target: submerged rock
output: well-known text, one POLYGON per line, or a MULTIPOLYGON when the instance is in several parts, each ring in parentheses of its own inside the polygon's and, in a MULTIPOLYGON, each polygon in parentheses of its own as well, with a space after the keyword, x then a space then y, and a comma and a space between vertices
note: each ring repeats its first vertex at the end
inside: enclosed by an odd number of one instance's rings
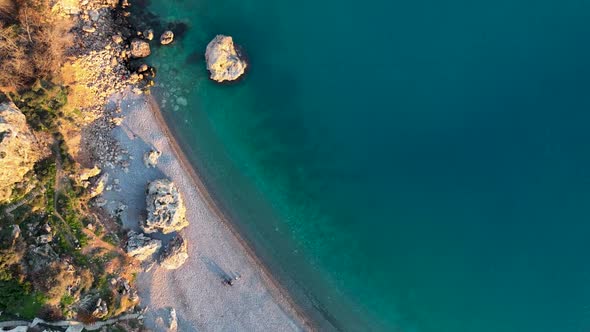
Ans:
POLYGON ((173 32, 168 30, 163 33, 160 38, 160 43, 163 45, 167 45, 173 42, 174 36, 173 32))
POLYGON ((138 39, 133 39, 131 42, 130 49, 130 53, 131 57, 136 58, 143 58, 149 56, 151 53, 150 47, 148 42, 144 40, 138 39))
POLYGON ((22 112, 12 102, 5 102, 0 105, 0 202, 8 199, 12 192, 12 188, 14 184, 23 180, 26 173, 31 170, 35 162, 42 158, 43 150, 30 129, 22 112))
POLYGON ((148 186, 146 199, 147 207, 147 218, 141 226, 146 233, 152 233, 158 231, 167 234, 179 230, 189 225, 185 217, 186 209, 182 197, 175 184, 169 180, 165 179, 152 181, 148 186))
POLYGON ((143 234, 132 231, 129 231, 128 235, 128 239, 126 249, 128 255, 135 258, 139 260, 145 260, 149 258, 156 252, 161 248, 162 244, 160 240, 150 238, 143 234))
POLYGON ((215 81, 219 82, 236 80, 238 78, 244 73, 247 66, 246 62, 240 58, 240 56, 234 45, 232 37, 221 35, 217 35, 207 46, 205 56, 207 64, 207 68, 210 72, 210 78, 215 81))
POLYGON ((178 233, 169 243, 164 250, 160 259, 160 265, 167 269, 176 269, 183 265, 189 257, 188 252, 187 243, 178 233))

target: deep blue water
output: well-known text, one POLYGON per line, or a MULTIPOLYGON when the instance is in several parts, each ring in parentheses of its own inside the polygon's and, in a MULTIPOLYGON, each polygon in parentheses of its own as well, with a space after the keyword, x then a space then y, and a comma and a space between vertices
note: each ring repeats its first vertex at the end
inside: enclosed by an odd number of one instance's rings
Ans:
POLYGON ((155 94, 161 102, 165 116, 221 206, 299 300, 304 293, 327 318, 318 322, 323 329, 443 332, 577 332, 590 331, 590 75, 590 1, 577 0, 396 1, 274 0, 153 0, 147 8, 157 14, 162 25, 173 24, 179 34, 174 46, 157 48, 149 61, 160 69, 155 94), (205 46, 217 33, 230 34, 249 56, 250 70, 241 82, 220 86, 208 80, 204 59, 205 46))

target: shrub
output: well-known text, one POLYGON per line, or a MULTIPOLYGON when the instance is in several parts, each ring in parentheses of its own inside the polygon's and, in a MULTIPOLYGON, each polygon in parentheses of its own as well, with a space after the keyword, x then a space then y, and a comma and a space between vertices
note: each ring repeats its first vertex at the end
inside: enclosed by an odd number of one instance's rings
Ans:
POLYGON ((15 307, 22 305, 24 299, 29 293, 27 289, 21 284, 17 281, 13 279, 6 280, 0 280, 0 311, 3 311, 15 307))
POLYGON ((52 132, 60 145, 60 150, 62 149, 61 145, 64 145, 62 136, 57 132, 57 121, 60 115, 60 111, 67 102, 67 88, 42 80, 38 80, 31 89, 23 91, 20 93, 12 93, 11 97, 14 101, 16 105, 23 113, 26 116, 27 122, 34 130, 47 130, 52 132))

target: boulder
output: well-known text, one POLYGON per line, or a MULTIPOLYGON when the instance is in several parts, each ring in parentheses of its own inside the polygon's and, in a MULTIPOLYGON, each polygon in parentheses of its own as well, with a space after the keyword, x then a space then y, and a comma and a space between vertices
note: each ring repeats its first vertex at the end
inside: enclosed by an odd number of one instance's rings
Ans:
POLYGON ((148 71, 149 68, 147 64, 143 64, 137 69, 137 73, 142 73, 148 71))
POLYGON ((174 308, 169 308, 168 327, 168 331, 172 332, 177 331, 178 327, 177 316, 176 312, 174 308))
POLYGON ((207 46, 205 56, 207 64, 207 68, 210 72, 210 78, 215 81, 219 82, 235 80, 244 74, 247 64, 240 56, 234 45, 232 37, 221 35, 217 35, 207 46))
POLYGON ((104 318, 108 313, 108 306, 106 302, 100 298, 99 298, 96 303, 95 305, 95 309, 93 310, 92 315, 97 318, 104 318))
POLYGON ((143 58, 149 56, 151 53, 150 47, 148 42, 144 40, 135 38, 131 41, 130 48, 130 53, 131 57, 136 58, 143 58))
POLYGON ((80 170, 79 175, 79 180, 80 182, 89 180, 89 179, 94 177, 100 174, 102 170, 97 166, 92 167, 94 168, 87 168, 80 170))
POLYGON ((145 221, 141 226, 145 233, 151 233, 159 231, 166 234, 182 229, 188 225, 185 215, 186 211, 182 197, 176 186, 172 181, 165 179, 160 179, 149 183, 147 190, 146 202, 147 206, 147 217, 145 221))
POLYGON ((117 35, 113 35, 112 38, 113 42, 117 44, 121 44, 123 41, 123 37, 121 35, 115 34, 117 35))
POLYGON ((153 30, 151 29, 149 29, 145 31, 144 30, 143 34, 146 39, 151 41, 152 39, 153 41, 154 35, 153 30))
POLYGON ((19 225, 13 224, 12 227, 11 237, 13 242, 17 240, 20 236, 21 232, 19 225))
POLYGON ((109 177, 107 173, 103 173, 105 174, 101 175, 91 188, 89 192, 90 199, 100 195, 104 192, 109 177))
POLYGON ((168 30, 169 31, 165 31, 160 37, 160 43, 163 45, 167 45, 173 42, 174 38, 174 36, 173 32, 168 30))
POLYGON ((75 15, 79 14, 80 12, 80 5, 78 1, 76 0, 61 0, 58 4, 66 14, 75 15))
POLYGON ((83 31, 87 33, 92 33, 96 31, 96 28, 92 26, 88 25, 84 25, 82 28, 83 31))
POLYGON ((46 243, 52 242, 53 238, 52 234, 44 234, 35 238, 36 243, 39 244, 48 244, 46 243))
POLYGON ((145 166, 149 168, 155 168, 157 164, 158 160, 161 155, 161 151, 153 150, 153 149, 148 152, 144 154, 144 158, 143 158, 145 166))
POLYGON ((126 249, 128 255, 135 258, 139 260, 145 260, 149 258, 156 252, 161 248, 162 244, 160 240, 150 238, 143 234, 132 231, 128 231, 128 239, 126 249))
POLYGON ((178 233, 169 243, 165 248, 161 256, 160 261, 161 266, 167 269, 176 269, 185 263, 189 256, 188 254, 188 250, 186 242, 178 233))
POLYGON ((22 112, 11 102, 5 102, 0 104, 0 202, 8 200, 12 192, 12 188, 14 184, 23 180, 26 173, 31 170, 35 162, 39 160, 43 155, 43 149, 27 124, 26 119, 22 112))

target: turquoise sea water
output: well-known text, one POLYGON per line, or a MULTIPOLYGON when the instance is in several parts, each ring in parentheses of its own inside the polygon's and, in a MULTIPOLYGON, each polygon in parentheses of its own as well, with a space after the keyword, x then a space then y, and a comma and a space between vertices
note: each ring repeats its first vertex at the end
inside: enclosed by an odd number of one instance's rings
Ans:
POLYGON ((158 15, 143 21, 160 31, 168 25, 178 34, 172 47, 156 47, 149 61, 160 69, 155 93, 172 128, 223 209, 298 300, 309 299, 324 318, 318 321, 322 329, 451 332, 590 331, 590 58, 590 2, 581 0, 389 1, 185 0, 175 1, 153 0, 138 5, 158 15), (204 61, 205 46, 217 33, 230 34, 249 56, 250 70, 242 81, 224 86, 209 81, 204 61))

